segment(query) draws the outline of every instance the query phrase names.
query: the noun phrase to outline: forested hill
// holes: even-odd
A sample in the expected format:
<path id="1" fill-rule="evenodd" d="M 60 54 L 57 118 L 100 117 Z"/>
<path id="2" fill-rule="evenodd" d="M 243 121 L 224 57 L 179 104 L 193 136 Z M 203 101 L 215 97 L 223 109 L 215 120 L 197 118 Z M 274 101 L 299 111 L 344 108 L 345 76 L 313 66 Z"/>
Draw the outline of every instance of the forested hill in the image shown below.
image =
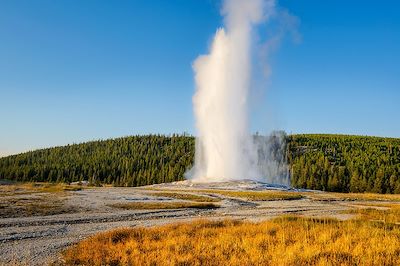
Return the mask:
<path id="1" fill-rule="evenodd" d="M 170 136 L 156 135 L 148 135 L 146 136 L 135 136 L 106 140 L 97 141 L 39 150 L 12 156 L 0 158 L 0 178 L 22 181 L 72 182 L 82 180 L 88 180 L 93 184 L 113 184 L 117 186 L 138 186 L 150 184 L 183 180 L 184 173 L 192 163 L 194 156 L 194 137 L 174 135 Z"/>
<path id="2" fill-rule="evenodd" d="M 291 182 L 293 186 L 313 189 L 343 192 L 364 192 L 389 193 L 400 193 L 400 139 L 388 138 L 338 135 L 295 135 L 289 136 L 288 141 L 289 146 L 288 159 L 291 171 Z"/>
<path id="3" fill-rule="evenodd" d="M 135 186 L 180 180 L 184 180 L 184 173 L 192 166 L 194 155 L 194 138 L 190 136 L 175 135 L 171 136 L 155 135 L 136 136 L 105 140 L 39 150 L 11 156 L 0 158 L 0 178 L 21 181 L 71 182 L 81 180 L 88 180 L 93 184 L 113 184 L 119 186 Z M 284 137 L 286 141 L 286 156 L 289 166 L 292 185 L 298 187 L 331 191 L 352 192 L 400 193 L 400 139 L 371 137 L 336 135 L 292 135 Z"/>

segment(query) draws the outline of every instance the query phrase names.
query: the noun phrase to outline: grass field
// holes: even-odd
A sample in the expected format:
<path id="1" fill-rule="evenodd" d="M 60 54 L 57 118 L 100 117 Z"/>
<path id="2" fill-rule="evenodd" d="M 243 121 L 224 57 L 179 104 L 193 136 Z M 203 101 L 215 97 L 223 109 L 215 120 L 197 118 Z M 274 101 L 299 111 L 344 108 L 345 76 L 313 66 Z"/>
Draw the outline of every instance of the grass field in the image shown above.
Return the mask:
<path id="1" fill-rule="evenodd" d="M 305 192 L 300 194 L 310 197 L 314 199 L 323 200 L 327 200 L 327 201 L 331 200 L 358 201 L 387 201 L 400 202 L 400 194 L 387 194 L 365 193 L 321 193 L 309 192 Z"/>
<path id="2" fill-rule="evenodd" d="M 297 200 L 303 198 L 304 194 L 290 191 L 274 191 L 270 190 L 264 191 L 250 191 L 252 190 L 244 191 L 225 190 L 211 189 L 181 189 L 177 191 L 172 190 L 166 193 L 174 194 L 178 195 L 183 193 L 181 192 L 197 193 L 215 195 L 217 196 L 220 195 L 237 198 L 244 198 L 251 201 L 262 201 L 283 200 Z M 158 189 L 150 188 L 146 188 L 153 191 L 157 191 Z"/>
<path id="3" fill-rule="evenodd" d="M 245 198 L 252 201 L 261 201 L 282 200 L 297 200 L 303 198 L 303 195 L 297 193 L 282 191 L 240 191 L 220 190 L 216 190 L 212 192 L 214 193 L 226 196 L 231 197 Z"/>
<path id="4" fill-rule="evenodd" d="M 216 202 L 221 201 L 217 198 L 213 198 L 208 196 L 196 195 L 187 193 L 169 192 L 156 192 L 154 193 L 149 193 L 149 195 L 159 197 L 165 197 L 177 199 L 182 200 L 194 201 L 199 202 Z"/>
<path id="5" fill-rule="evenodd" d="M 33 183 L 17 183 L 6 185 L 1 185 L 0 190 L 1 196 L 11 196 L 24 194 L 41 193 L 55 193 L 73 191 L 78 191 L 84 188 L 81 186 L 72 186 L 67 184 L 57 183 L 46 183 L 37 182 Z"/>
<path id="6" fill-rule="evenodd" d="M 65 206 L 64 201 L 64 197 L 68 195 L 68 192 L 80 190 L 83 188 L 79 186 L 72 186 L 65 184 L 37 183 L 15 183 L 17 184 L 3 185 L 0 186 L 0 218 L 9 218 L 35 216 L 43 216 L 67 213 L 72 213 L 77 211 L 77 209 L 69 206 Z"/>
<path id="7" fill-rule="evenodd" d="M 358 215 L 360 219 L 367 220 L 377 222 L 385 224 L 392 224 L 400 226 L 400 204 L 369 204 L 369 207 L 365 208 L 362 208 L 354 210 L 350 210 L 349 213 L 353 213 Z"/>
<path id="8" fill-rule="evenodd" d="M 309 198 L 324 201 L 336 201 L 340 200 L 345 201 L 387 201 L 400 202 L 400 194 L 387 194 L 365 193 L 336 193 L 332 192 L 326 193 L 315 192 L 289 191 L 269 190 L 263 191 L 241 190 L 243 191 L 233 190 L 211 189 L 187 189 L 171 190 L 166 193 L 164 189 L 149 187 L 145 190 L 156 191 L 160 191 L 159 193 L 181 194 L 182 192 L 187 193 L 196 193 L 218 195 L 222 195 L 232 197 L 244 198 L 253 201 L 289 200 L 296 200 L 304 198 Z"/>
<path id="9" fill-rule="evenodd" d="M 160 209 L 181 209 L 188 208 L 205 209 L 209 209 L 218 208 L 218 205 L 212 203 L 196 202 L 129 202 L 127 203 L 118 203 L 110 205 L 108 206 L 112 207 L 119 208 L 127 210 L 139 210 Z"/>
<path id="10" fill-rule="evenodd" d="M 400 265 L 400 227 L 392 223 L 374 223 L 363 217 L 359 219 L 347 221 L 340 221 L 329 219 L 313 219 L 294 217 L 282 217 L 270 221 L 255 223 L 228 220 L 222 221 L 198 221 L 187 224 L 176 224 L 150 228 L 120 229 L 98 234 L 81 242 L 65 251 L 63 255 L 67 265 Z"/>

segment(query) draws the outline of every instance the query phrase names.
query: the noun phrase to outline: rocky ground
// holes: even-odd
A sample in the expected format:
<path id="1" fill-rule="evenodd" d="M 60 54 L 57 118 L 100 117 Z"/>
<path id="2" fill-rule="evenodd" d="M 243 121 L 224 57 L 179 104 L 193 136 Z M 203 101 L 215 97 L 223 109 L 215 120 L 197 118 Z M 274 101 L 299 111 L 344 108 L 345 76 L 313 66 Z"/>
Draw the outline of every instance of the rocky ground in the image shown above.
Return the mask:
<path id="1" fill-rule="evenodd" d="M 151 226 L 180 221 L 203 218 L 216 219 L 232 218 L 259 221 L 287 214 L 344 219 L 352 219 L 352 214 L 346 214 L 346 209 L 359 208 L 364 201 L 355 199 L 349 200 L 334 196 L 329 193 L 289 190 L 282 187 L 273 187 L 260 183 L 248 181 L 223 183 L 199 184 L 184 181 L 175 183 L 150 186 L 138 188 L 116 188 L 112 187 L 96 188 L 89 188 L 77 191 L 28 193 L 19 193 L 3 192 L 0 197 L 0 264 L 12 264 L 43 265 L 59 260 L 61 251 L 76 242 L 95 233 L 120 227 Z M 159 194 L 164 192 L 197 196 L 209 198 L 219 208 L 197 208 L 165 209 L 161 208 L 165 202 L 187 202 L 192 200 L 179 199 Z M 296 199 L 249 199 L 242 195 L 233 195 L 222 193 L 224 191 L 262 191 L 281 192 L 289 195 L 294 192 L 303 196 Z M 127 209 L 115 207 L 119 204 L 128 204 L 133 202 L 148 203 L 160 203 L 160 209 Z M 28 213 L 23 204 L 31 204 Z M 20 207 L 9 208 L 10 203 Z M 37 206 L 31 203 L 43 202 Z"/>

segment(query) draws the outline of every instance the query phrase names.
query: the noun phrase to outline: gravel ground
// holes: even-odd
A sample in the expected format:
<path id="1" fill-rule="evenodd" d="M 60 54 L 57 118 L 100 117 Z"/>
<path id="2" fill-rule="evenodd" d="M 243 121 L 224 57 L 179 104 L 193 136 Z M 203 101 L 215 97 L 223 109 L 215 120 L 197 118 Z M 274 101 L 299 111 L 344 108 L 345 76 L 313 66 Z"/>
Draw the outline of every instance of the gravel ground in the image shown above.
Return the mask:
<path id="1" fill-rule="evenodd" d="M 185 221 L 202 218 L 217 219 L 231 218 L 258 221 L 269 219 L 285 214 L 294 214 L 318 217 L 331 217 L 341 219 L 348 219 L 353 217 L 342 212 L 354 207 L 355 200 L 351 202 L 341 201 L 325 201 L 312 197 L 307 197 L 297 200 L 261 201 L 251 201 L 241 198 L 235 198 L 212 193 L 209 189 L 258 190 L 273 189 L 284 190 L 284 188 L 259 186 L 254 182 L 241 182 L 220 184 L 196 185 L 189 182 L 180 182 L 139 188 L 96 188 L 70 192 L 62 197 L 64 205 L 69 209 L 76 208 L 75 212 L 69 212 L 52 215 L 6 218 L 0 214 L 0 264 L 45 265 L 60 259 L 60 251 L 82 239 L 99 232 L 120 227 L 149 226 L 159 225 L 179 221 Z M 212 197 L 220 199 L 220 208 L 214 209 L 197 209 L 189 208 L 185 209 L 143 210 L 122 210 L 111 206 L 116 203 L 139 202 L 152 202 L 179 201 L 172 198 L 151 196 L 156 191 L 183 190 L 187 193 Z M 58 200 L 58 194 L 51 194 L 50 199 Z M 208 188 L 208 192 L 200 192 L 196 190 Z"/>

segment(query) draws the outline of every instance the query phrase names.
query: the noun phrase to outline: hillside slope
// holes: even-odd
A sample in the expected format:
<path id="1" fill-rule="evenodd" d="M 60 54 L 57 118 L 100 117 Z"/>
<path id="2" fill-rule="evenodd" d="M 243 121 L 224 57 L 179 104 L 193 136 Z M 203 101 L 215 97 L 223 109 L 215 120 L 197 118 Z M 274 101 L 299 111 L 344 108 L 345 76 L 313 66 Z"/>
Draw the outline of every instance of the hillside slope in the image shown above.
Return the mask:
<path id="1" fill-rule="evenodd" d="M 149 135 L 145 136 L 134 136 L 77 144 L 34 151 L 8 157 L 0 158 L 0 178 L 4 178 L 21 181 L 72 182 L 82 180 L 88 180 L 94 184 L 106 183 L 118 186 L 138 186 L 150 184 L 183 180 L 183 175 L 192 162 L 194 155 L 194 141 L 193 137 L 174 135 L 170 137 L 159 135 Z"/>
<path id="2" fill-rule="evenodd" d="M 184 173 L 193 165 L 194 151 L 194 137 L 175 135 L 171 136 L 155 135 L 135 136 L 77 144 L 34 151 L 16 155 L 0 158 L 0 178 L 21 181 L 69 182 L 87 179 L 93 184 L 100 184 L 105 183 L 120 186 L 136 186 L 175 181 L 184 179 Z M 306 135 L 286 135 L 286 157 L 289 164 L 291 183 L 295 187 L 343 192 L 359 192 L 400 193 L 400 139 L 372 137 L 337 135 Z"/>
<path id="3" fill-rule="evenodd" d="M 291 135 L 288 140 L 289 146 L 288 159 L 291 171 L 291 182 L 293 186 L 298 187 L 330 191 L 349 192 L 400 193 L 400 139 L 373 137 L 338 135 L 331 135 L 310 134 L 306 135 Z"/>

